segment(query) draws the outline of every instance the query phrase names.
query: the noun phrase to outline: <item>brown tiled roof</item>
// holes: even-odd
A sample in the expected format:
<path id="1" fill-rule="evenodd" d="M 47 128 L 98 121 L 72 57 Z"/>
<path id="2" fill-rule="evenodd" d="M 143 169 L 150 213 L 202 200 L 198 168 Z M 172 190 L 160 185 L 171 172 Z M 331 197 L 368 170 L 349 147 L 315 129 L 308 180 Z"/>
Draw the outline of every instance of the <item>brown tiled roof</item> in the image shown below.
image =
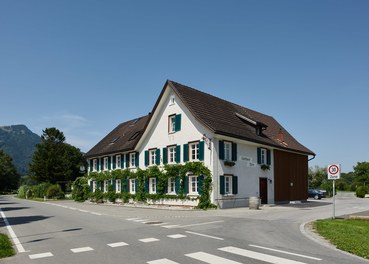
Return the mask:
<path id="1" fill-rule="evenodd" d="M 125 122 L 120 124 L 114 129 L 91 149 L 84 155 L 87 157 L 93 157 L 127 151 L 133 150 L 141 137 L 148 122 L 150 115 L 148 115 L 136 119 Z"/>
<path id="2" fill-rule="evenodd" d="M 183 102 L 189 110 L 195 117 L 199 121 L 216 134 L 238 138 L 283 149 L 311 155 L 316 154 L 301 144 L 291 135 L 271 116 L 266 115 L 216 97 L 181 84 L 168 80 L 166 84 L 170 86 Z M 262 128 L 265 124 L 267 127 L 260 136 L 256 134 L 256 128 L 259 124 Z"/>

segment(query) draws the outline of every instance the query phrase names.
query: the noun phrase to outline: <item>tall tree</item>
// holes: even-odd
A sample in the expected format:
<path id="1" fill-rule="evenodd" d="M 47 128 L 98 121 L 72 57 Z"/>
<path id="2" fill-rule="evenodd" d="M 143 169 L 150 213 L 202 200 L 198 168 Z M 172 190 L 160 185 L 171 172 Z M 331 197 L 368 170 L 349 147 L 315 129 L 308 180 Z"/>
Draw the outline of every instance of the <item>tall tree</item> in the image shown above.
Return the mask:
<path id="1" fill-rule="evenodd" d="M 38 182 L 47 182 L 54 183 L 68 181 L 73 181 L 76 177 L 80 176 L 79 172 L 79 168 L 81 165 L 85 165 L 85 160 L 80 150 L 73 146 L 66 143 L 64 133 L 55 128 L 46 128 L 43 132 L 41 143 L 36 146 L 36 150 L 33 156 L 32 162 L 30 165 L 30 171 L 34 179 Z"/>
<path id="2" fill-rule="evenodd" d="M 363 184 L 369 185 L 369 162 L 357 162 L 357 165 L 353 167 L 356 181 Z"/>
<path id="3" fill-rule="evenodd" d="M 0 148 L 0 192 L 15 190 L 17 189 L 19 180 L 20 178 L 12 161 L 12 158 L 8 155 L 2 150 Z"/>

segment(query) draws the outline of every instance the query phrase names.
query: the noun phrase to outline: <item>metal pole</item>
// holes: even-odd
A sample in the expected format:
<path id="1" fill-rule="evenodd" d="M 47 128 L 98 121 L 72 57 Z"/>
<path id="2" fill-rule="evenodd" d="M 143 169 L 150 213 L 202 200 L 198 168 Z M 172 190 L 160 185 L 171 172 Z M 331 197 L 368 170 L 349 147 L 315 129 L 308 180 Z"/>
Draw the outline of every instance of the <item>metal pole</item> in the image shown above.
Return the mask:
<path id="1" fill-rule="evenodd" d="M 333 180 L 333 215 L 332 219 L 335 219 L 335 180 Z"/>

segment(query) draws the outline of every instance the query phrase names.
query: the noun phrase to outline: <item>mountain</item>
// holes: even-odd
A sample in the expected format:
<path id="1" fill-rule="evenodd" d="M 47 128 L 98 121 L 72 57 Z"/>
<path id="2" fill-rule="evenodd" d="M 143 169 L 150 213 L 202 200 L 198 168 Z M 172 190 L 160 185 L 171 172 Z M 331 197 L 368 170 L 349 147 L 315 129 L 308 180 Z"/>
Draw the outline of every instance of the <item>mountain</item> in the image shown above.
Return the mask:
<path id="1" fill-rule="evenodd" d="M 28 175 L 28 166 L 32 159 L 33 154 L 36 149 L 36 144 L 41 143 L 41 138 L 30 130 L 24 125 L 13 125 L 9 126 L 0 126 L 0 148 L 6 153 L 13 159 L 13 163 L 17 169 L 17 170 L 20 175 Z"/>

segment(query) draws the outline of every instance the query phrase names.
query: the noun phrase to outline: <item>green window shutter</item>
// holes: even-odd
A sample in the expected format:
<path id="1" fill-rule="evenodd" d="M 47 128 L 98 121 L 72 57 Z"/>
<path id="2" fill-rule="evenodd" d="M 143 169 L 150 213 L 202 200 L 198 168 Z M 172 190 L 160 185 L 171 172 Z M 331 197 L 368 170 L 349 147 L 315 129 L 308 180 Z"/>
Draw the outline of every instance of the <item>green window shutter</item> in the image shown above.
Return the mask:
<path id="1" fill-rule="evenodd" d="M 175 132 L 177 132 L 181 130 L 181 114 L 179 114 L 175 116 Z"/>
<path id="2" fill-rule="evenodd" d="M 136 153 L 135 156 L 135 166 L 138 167 L 139 167 L 139 152 L 134 152 Z"/>
<path id="3" fill-rule="evenodd" d="M 90 159 L 89 162 L 90 167 L 90 171 L 94 170 L 93 169 L 93 159 Z"/>
<path id="4" fill-rule="evenodd" d="M 127 177 L 125 180 L 125 192 L 129 192 L 129 188 L 130 188 L 129 184 L 129 180 Z"/>
<path id="5" fill-rule="evenodd" d="M 198 193 L 201 195 L 203 192 L 204 176 L 203 175 L 199 175 L 198 178 Z"/>
<path id="6" fill-rule="evenodd" d="M 260 164 L 261 164 L 261 148 L 257 148 L 257 163 Z"/>
<path id="7" fill-rule="evenodd" d="M 145 166 L 147 167 L 149 164 L 149 152 L 147 149 L 144 153 L 145 157 Z"/>
<path id="8" fill-rule="evenodd" d="M 124 155 L 121 155 L 121 160 L 120 158 L 121 165 L 122 170 L 124 167 Z"/>
<path id="9" fill-rule="evenodd" d="M 185 194 L 189 193 L 188 192 L 188 189 L 189 185 L 188 187 L 189 181 L 188 180 L 188 176 L 185 176 L 184 178 L 183 185 L 183 189 Z"/>
<path id="10" fill-rule="evenodd" d="M 177 145 L 176 148 L 176 163 L 180 163 L 181 162 L 180 159 L 181 155 L 180 157 L 180 149 L 181 149 L 180 145 Z"/>
<path id="11" fill-rule="evenodd" d="M 270 165 L 271 163 L 271 150 L 267 149 L 267 164 Z"/>
<path id="12" fill-rule="evenodd" d="M 144 192 L 147 193 L 149 192 L 149 179 L 145 179 L 144 182 Z"/>
<path id="13" fill-rule="evenodd" d="M 104 162 L 103 158 L 104 160 L 103 156 L 100 160 L 100 171 L 103 171 L 103 167 Z"/>
<path id="14" fill-rule="evenodd" d="M 138 190 L 138 180 L 139 179 L 135 178 L 135 191 L 137 194 Z"/>
<path id="15" fill-rule="evenodd" d="M 96 162 L 97 166 L 96 171 L 99 171 L 100 170 L 100 166 L 99 162 L 100 164 L 100 159 L 98 158 L 97 157 Z"/>
<path id="16" fill-rule="evenodd" d="M 237 161 L 237 145 L 236 143 L 232 143 L 232 161 Z"/>
<path id="17" fill-rule="evenodd" d="M 200 141 L 199 144 L 199 160 L 203 161 L 204 159 L 204 141 Z"/>
<path id="18" fill-rule="evenodd" d="M 115 169 L 116 167 L 116 156 L 118 155 L 114 155 L 112 158 L 112 169 Z"/>
<path id="19" fill-rule="evenodd" d="M 232 185 L 232 194 L 237 194 L 238 192 L 238 176 L 233 176 L 232 183 L 233 187 Z"/>
<path id="20" fill-rule="evenodd" d="M 225 180 L 224 175 L 220 175 L 219 188 L 220 195 L 221 193 L 222 195 L 225 194 Z"/>
<path id="21" fill-rule="evenodd" d="M 93 181 L 90 181 L 90 192 L 94 191 L 93 190 Z"/>
<path id="22" fill-rule="evenodd" d="M 108 170 L 111 170 L 111 156 L 108 156 Z"/>
<path id="23" fill-rule="evenodd" d="M 189 160 L 189 153 L 188 144 L 184 144 L 183 147 L 183 161 L 186 162 Z"/>
<path id="24" fill-rule="evenodd" d="M 158 147 L 156 150 L 156 163 L 155 161 L 156 165 L 160 165 L 160 150 Z"/>
<path id="25" fill-rule="evenodd" d="M 165 147 L 162 149 L 163 153 L 163 164 L 167 164 L 168 163 L 167 160 L 167 148 Z"/>
<path id="26" fill-rule="evenodd" d="M 115 192 L 115 180 L 111 180 L 111 183 L 113 192 Z"/>
<path id="27" fill-rule="evenodd" d="M 124 156 L 126 156 L 126 168 L 130 167 L 129 166 L 129 153 L 128 153 Z"/>
<path id="28" fill-rule="evenodd" d="M 220 140 L 219 141 L 219 158 L 220 160 L 224 160 L 224 141 Z"/>
<path id="29" fill-rule="evenodd" d="M 180 190 L 180 178 L 181 177 L 177 176 L 175 178 L 175 191 L 177 194 Z"/>

